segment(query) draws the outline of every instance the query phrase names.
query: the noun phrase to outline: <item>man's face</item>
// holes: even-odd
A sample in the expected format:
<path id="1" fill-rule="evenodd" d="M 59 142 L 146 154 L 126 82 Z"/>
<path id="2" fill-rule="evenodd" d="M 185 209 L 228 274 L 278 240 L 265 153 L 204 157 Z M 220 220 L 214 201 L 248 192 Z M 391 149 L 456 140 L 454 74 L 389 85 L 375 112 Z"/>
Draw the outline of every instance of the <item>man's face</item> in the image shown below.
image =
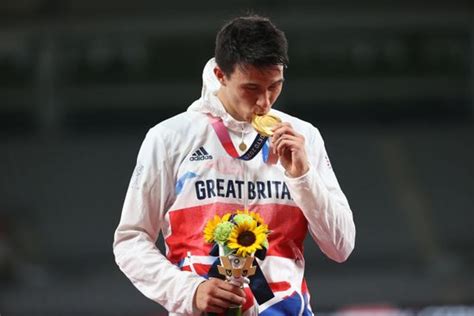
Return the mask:
<path id="1" fill-rule="evenodd" d="M 254 114 L 261 115 L 265 114 L 269 111 L 281 92 L 284 79 L 283 76 L 283 65 L 278 65 L 270 66 L 263 68 L 257 68 L 251 65 L 246 65 L 243 67 L 237 65 L 230 76 L 225 75 L 217 66 L 214 71 L 217 77 L 221 83 L 221 87 L 218 93 L 218 97 L 223 103 L 228 113 L 232 115 L 236 120 L 250 122 Z"/>

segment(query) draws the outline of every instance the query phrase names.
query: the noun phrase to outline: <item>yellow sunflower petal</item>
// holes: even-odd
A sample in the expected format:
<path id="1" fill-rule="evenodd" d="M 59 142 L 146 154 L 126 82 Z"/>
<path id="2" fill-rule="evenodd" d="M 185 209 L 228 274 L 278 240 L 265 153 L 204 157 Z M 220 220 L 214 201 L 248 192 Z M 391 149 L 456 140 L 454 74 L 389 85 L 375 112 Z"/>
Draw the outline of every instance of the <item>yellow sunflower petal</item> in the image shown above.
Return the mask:
<path id="1" fill-rule="evenodd" d="M 261 226 L 257 226 L 256 221 L 244 221 L 239 224 L 235 226 L 230 235 L 229 240 L 227 246 L 232 249 L 236 249 L 236 255 L 245 257 L 255 252 L 260 249 L 262 249 L 263 245 L 266 240 L 266 227 Z M 250 244 L 245 244 L 245 242 L 250 242 Z"/>
<path id="2" fill-rule="evenodd" d="M 205 238 L 206 242 L 211 243 L 214 241 L 214 236 L 213 238 L 214 231 L 217 225 L 221 222 L 221 218 L 217 215 L 215 215 L 213 219 L 209 220 L 206 225 L 203 232 L 204 234 L 204 240 Z"/>
<path id="3" fill-rule="evenodd" d="M 250 214 L 249 214 L 259 225 L 263 225 L 264 223 L 264 221 L 263 218 L 260 216 L 261 215 L 255 212 L 250 212 Z"/>

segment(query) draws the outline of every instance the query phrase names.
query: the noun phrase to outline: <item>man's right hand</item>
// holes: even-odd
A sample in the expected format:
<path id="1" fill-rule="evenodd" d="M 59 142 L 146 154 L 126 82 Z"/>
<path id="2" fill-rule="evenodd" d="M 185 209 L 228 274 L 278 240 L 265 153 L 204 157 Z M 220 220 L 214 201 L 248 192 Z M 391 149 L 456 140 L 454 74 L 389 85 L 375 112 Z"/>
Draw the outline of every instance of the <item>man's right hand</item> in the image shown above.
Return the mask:
<path id="1" fill-rule="evenodd" d="M 206 281 L 205 281 L 199 285 L 196 291 L 194 299 L 195 305 L 199 311 L 219 313 L 225 312 L 229 307 L 241 305 L 245 303 L 246 296 L 244 291 L 240 288 L 222 280 L 216 278 L 212 278 Z"/>

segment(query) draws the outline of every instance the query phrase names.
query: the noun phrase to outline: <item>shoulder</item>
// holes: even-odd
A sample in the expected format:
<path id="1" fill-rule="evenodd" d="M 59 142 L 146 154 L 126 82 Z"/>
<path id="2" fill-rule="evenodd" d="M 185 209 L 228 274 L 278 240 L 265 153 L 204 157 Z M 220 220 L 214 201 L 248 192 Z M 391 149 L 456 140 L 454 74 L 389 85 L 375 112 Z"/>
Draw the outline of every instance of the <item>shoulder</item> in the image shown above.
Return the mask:
<path id="1" fill-rule="evenodd" d="M 170 139 L 176 138 L 187 137 L 195 130 L 201 125 L 206 125 L 205 115 L 197 112 L 191 111 L 186 111 L 171 117 L 157 124 L 148 131 L 148 135 L 155 138 Z"/>
<path id="2" fill-rule="evenodd" d="M 168 167 L 173 164 L 182 160 L 181 155 L 190 151 L 195 138 L 200 136 L 196 131 L 201 129 L 200 125 L 204 126 L 206 124 L 205 115 L 195 112 L 189 112 L 180 113 L 161 122 L 149 129 L 142 143 L 139 156 L 142 160 L 151 159 L 156 162 L 166 162 Z"/>

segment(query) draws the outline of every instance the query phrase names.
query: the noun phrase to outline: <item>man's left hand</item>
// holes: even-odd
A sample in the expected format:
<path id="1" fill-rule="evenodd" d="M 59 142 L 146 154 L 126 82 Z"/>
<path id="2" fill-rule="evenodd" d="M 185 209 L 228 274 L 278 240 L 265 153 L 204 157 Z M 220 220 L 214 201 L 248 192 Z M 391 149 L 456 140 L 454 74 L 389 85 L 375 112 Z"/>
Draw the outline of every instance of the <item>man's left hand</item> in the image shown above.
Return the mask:
<path id="1" fill-rule="evenodd" d="M 279 157 L 280 161 L 288 176 L 293 177 L 299 177 L 306 173 L 309 169 L 309 165 L 307 155 L 305 148 L 305 140 L 304 136 L 296 132 L 293 128 L 290 123 L 285 122 L 277 125 L 273 130 L 274 134 L 273 134 L 271 143 L 273 150 Z"/>

